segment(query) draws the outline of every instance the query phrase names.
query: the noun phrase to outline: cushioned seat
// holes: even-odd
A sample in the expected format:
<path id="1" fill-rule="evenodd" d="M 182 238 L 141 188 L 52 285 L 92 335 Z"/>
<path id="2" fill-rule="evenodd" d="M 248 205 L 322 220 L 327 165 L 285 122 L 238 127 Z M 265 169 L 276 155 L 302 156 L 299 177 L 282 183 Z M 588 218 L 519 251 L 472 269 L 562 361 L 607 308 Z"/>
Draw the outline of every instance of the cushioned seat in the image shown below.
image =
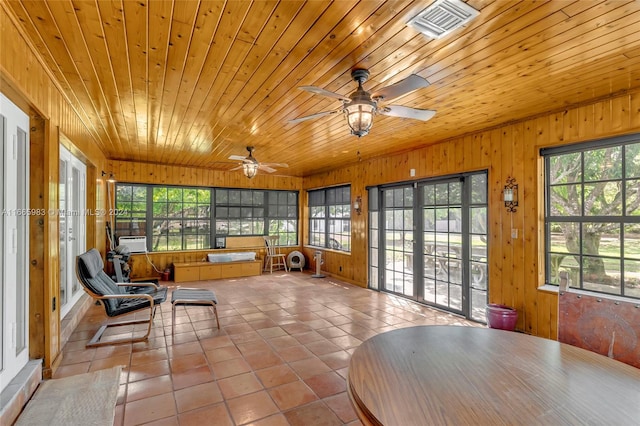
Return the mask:
<path id="1" fill-rule="evenodd" d="M 208 306 L 212 307 L 217 323 L 218 329 L 220 329 L 220 325 L 216 306 L 218 302 L 217 298 L 214 292 L 209 290 L 196 288 L 178 288 L 172 292 L 171 302 L 172 304 L 172 335 L 174 334 L 175 324 L 175 318 L 176 306 L 180 305 L 187 306 Z"/>
<path id="2" fill-rule="evenodd" d="M 78 278 L 84 289 L 92 298 L 101 302 L 108 317 L 115 317 L 145 309 L 149 309 L 149 318 L 145 319 L 116 322 L 105 322 L 86 346 L 92 347 L 127 342 L 136 342 L 146 340 L 150 334 L 151 326 L 157 305 L 165 301 L 167 296 L 167 288 L 153 283 L 116 283 L 103 271 L 104 265 L 102 258 L 98 250 L 94 248 L 77 257 L 77 264 L 76 271 Z M 136 324 L 148 323 L 148 328 L 144 335 L 136 338 L 112 340 L 100 342 L 102 335 L 108 327 Z"/>

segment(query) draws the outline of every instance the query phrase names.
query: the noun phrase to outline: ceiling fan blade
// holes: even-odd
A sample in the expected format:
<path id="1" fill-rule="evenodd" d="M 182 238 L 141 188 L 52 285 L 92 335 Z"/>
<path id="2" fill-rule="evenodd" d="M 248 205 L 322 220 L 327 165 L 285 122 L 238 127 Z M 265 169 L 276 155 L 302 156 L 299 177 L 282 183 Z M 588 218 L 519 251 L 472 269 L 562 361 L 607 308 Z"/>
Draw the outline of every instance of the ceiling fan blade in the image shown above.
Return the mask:
<path id="1" fill-rule="evenodd" d="M 242 161 L 246 159 L 246 157 L 244 156 L 232 155 L 228 157 L 229 160 L 240 161 Z"/>
<path id="2" fill-rule="evenodd" d="M 289 120 L 289 123 L 293 123 L 291 124 L 297 123 L 311 119 L 322 117 L 328 115 L 334 114 L 342 111 L 340 110 L 336 110 L 332 111 L 327 111 L 314 114 L 308 116 L 300 117 L 295 119 Z"/>
<path id="3" fill-rule="evenodd" d="M 233 171 L 242 169 L 244 167 L 241 165 L 236 167 L 235 167 L 229 170 L 229 171 Z"/>
<path id="4" fill-rule="evenodd" d="M 381 99 L 388 100 L 398 97 L 415 90 L 429 86 L 431 84 L 425 79 L 415 74 L 413 74 L 408 77 L 396 83 L 378 90 L 372 94 L 372 98 L 377 100 Z"/>
<path id="5" fill-rule="evenodd" d="M 437 112 L 433 110 L 425 110 L 407 107 L 405 106 L 390 105 L 382 108 L 377 109 L 379 114 L 388 116 L 406 118 L 415 119 L 419 120 L 426 121 L 432 118 Z"/>
<path id="6" fill-rule="evenodd" d="M 299 88 L 301 89 L 312 93 L 321 95 L 338 99 L 342 101 L 349 102 L 350 102 L 350 98 L 344 96 L 315 86 L 300 86 Z"/>
<path id="7" fill-rule="evenodd" d="M 288 164 L 284 163 L 275 163 L 265 162 L 267 163 L 262 163 L 260 164 L 268 166 L 270 167 L 283 168 L 287 168 L 289 167 Z"/>
<path id="8" fill-rule="evenodd" d="M 259 164 L 258 167 L 259 169 L 269 173 L 272 173 L 276 171 L 276 169 L 270 167 L 264 164 Z"/>

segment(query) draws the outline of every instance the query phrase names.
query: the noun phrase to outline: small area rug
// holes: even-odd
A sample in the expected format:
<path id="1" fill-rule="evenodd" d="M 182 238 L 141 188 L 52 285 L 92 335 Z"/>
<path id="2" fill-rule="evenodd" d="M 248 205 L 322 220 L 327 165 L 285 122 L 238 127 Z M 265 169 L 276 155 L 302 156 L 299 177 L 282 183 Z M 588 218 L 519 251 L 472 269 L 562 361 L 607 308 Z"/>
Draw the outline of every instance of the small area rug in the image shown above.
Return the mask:
<path id="1" fill-rule="evenodd" d="M 117 397 L 120 379 L 121 367 L 117 366 L 112 368 L 58 379 L 47 380 L 41 384 L 16 422 L 15 426 L 63 426 L 80 425 L 113 426 Z"/>

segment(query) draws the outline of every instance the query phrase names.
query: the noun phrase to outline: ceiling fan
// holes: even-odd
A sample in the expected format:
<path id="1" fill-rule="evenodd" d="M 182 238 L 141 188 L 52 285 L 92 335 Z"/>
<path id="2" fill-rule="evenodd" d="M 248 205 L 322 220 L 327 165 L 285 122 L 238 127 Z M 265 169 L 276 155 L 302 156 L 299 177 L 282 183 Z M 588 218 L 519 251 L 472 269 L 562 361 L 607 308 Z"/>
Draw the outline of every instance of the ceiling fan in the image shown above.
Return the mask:
<path id="1" fill-rule="evenodd" d="M 369 77 L 369 71 L 365 69 L 354 69 L 351 73 L 352 79 L 358 83 L 358 88 L 347 97 L 315 86 L 301 86 L 300 89 L 321 95 L 338 99 L 343 102 L 342 107 L 336 110 L 322 112 L 289 120 L 291 124 L 342 112 L 346 114 L 348 124 L 352 134 L 361 137 L 369 133 L 373 123 L 373 117 L 377 114 L 427 121 L 435 115 L 436 111 L 419 109 L 404 106 L 394 105 L 379 106 L 379 102 L 385 101 L 396 98 L 415 90 L 426 87 L 430 84 L 426 79 L 414 74 L 396 83 L 378 90 L 373 93 L 366 92 L 362 85 Z"/>
<path id="2" fill-rule="evenodd" d="M 253 145 L 245 147 L 249 153 L 249 155 L 245 157 L 236 155 L 230 155 L 228 160 L 241 161 L 240 165 L 230 170 L 237 170 L 242 169 L 246 177 L 250 179 L 254 177 L 259 169 L 272 174 L 276 169 L 272 167 L 285 168 L 289 166 L 284 163 L 259 163 L 252 154 L 254 149 Z"/>

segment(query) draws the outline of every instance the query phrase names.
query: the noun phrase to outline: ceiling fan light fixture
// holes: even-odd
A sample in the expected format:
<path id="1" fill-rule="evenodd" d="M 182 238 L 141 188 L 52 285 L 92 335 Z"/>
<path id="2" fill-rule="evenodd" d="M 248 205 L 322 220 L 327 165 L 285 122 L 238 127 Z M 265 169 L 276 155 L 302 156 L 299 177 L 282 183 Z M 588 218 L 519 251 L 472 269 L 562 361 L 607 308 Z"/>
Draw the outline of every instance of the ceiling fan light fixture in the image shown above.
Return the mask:
<path id="1" fill-rule="evenodd" d="M 243 172 L 246 177 L 250 179 L 254 177 L 257 173 L 258 169 L 258 164 L 253 162 L 246 162 L 242 165 L 243 169 Z"/>
<path id="2" fill-rule="evenodd" d="M 418 74 L 413 74 L 395 83 L 377 90 L 372 94 L 363 89 L 363 83 L 369 78 L 369 71 L 365 69 L 352 69 L 351 74 L 352 79 L 358 83 L 358 88 L 346 98 L 339 94 L 314 86 L 300 86 L 303 90 L 328 97 L 340 99 L 343 103 L 340 109 L 322 112 L 290 120 L 289 123 L 295 123 L 329 115 L 340 112 L 345 114 L 346 120 L 352 134 L 361 137 L 367 135 L 372 127 L 375 115 L 379 114 L 387 116 L 415 119 L 426 121 L 435 115 L 435 111 L 396 105 L 378 106 L 378 102 L 396 98 L 418 89 L 429 86 L 429 82 Z"/>
<path id="3" fill-rule="evenodd" d="M 367 135 L 372 127 L 374 114 L 375 116 L 376 108 L 375 103 L 365 102 L 353 103 L 345 106 L 345 112 L 347 116 L 347 122 L 353 135 L 360 137 Z"/>

